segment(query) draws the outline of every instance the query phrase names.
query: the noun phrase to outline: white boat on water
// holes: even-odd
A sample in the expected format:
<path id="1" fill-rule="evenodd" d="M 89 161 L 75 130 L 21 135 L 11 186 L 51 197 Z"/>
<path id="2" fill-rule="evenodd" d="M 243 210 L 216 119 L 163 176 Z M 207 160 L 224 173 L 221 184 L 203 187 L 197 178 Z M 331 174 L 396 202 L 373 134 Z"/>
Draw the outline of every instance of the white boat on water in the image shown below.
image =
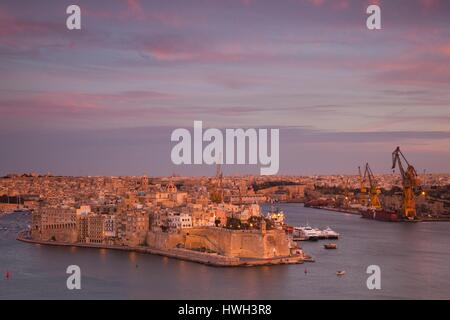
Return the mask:
<path id="1" fill-rule="evenodd" d="M 321 230 L 317 228 L 313 228 L 308 225 L 304 227 L 294 227 L 293 234 L 294 240 L 310 240 L 314 241 L 320 239 L 338 239 L 340 234 L 336 232 L 329 227 L 323 230 Z"/>
<path id="2" fill-rule="evenodd" d="M 294 227 L 294 231 L 293 236 L 294 234 L 294 239 L 305 240 L 314 241 L 318 240 L 320 236 L 318 232 L 314 229 L 308 225 L 304 227 Z"/>
<path id="3" fill-rule="evenodd" d="M 323 238 L 328 239 L 338 239 L 339 237 L 339 233 L 336 232 L 329 227 L 327 227 L 327 228 L 321 231 L 322 235 Z"/>

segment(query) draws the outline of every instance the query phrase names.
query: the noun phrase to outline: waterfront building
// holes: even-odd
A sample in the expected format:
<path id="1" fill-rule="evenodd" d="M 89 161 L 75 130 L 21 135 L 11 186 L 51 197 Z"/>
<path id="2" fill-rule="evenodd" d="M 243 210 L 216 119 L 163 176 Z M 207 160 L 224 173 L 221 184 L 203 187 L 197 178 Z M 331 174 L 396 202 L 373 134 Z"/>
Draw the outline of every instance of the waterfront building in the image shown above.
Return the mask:
<path id="1" fill-rule="evenodd" d="M 78 215 L 77 218 L 77 230 L 78 242 L 83 243 L 85 243 L 87 238 L 88 238 L 88 216 L 86 215 Z"/>
<path id="2" fill-rule="evenodd" d="M 88 216 L 91 212 L 91 207 L 87 205 L 83 205 L 79 207 L 81 208 L 76 209 L 77 225 L 77 233 L 78 242 L 84 243 L 87 242 L 88 234 Z"/>
<path id="3" fill-rule="evenodd" d="M 89 243 L 100 244 L 104 243 L 105 238 L 104 231 L 104 224 L 105 216 L 100 214 L 90 214 L 89 216 L 88 214 L 87 233 L 86 242 Z"/>
<path id="4" fill-rule="evenodd" d="M 117 216 L 118 222 L 117 234 L 118 238 L 118 244 L 126 246 L 136 246 L 145 244 L 146 235 L 149 229 L 149 213 L 144 210 L 139 210 L 135 209 L 122 212 L 119 212 Z"/>
<path id="5" fill-rule="evenodd" d="M 104 220 L 103 229 L 105 238 L 115 238 L 117 234 L 116 231 L 116 220 L 114 215 L 108 214 L 109 215 L 104 215 Z"/>
<path id="6" fill-rule="evenodd" d="M 42 207 L 44 208 L 39 208 L 33 212 L 32 218 L 31 233 L 34 239 L 37 239 L 45 241 L 57 241 L 61 242 L 74 243 L 78 241 L 78 235 L 77 216 L 74 208 L 66 207 Z"/>

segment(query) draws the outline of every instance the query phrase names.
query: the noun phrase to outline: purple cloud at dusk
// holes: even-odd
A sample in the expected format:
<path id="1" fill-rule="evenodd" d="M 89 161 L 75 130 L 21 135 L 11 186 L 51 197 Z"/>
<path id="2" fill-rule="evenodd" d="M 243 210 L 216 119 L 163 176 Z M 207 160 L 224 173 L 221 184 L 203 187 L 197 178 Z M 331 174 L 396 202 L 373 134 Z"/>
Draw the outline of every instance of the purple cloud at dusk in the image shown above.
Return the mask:
<path id="1" fill-rule="evenodd" d="M 178 127 L 192 129 L 194 120 L 202 120 L 207 127 L 280 128 L 280 174 L 355 173 L 357 166 L 369 161 L 375 172 L 389 172 L 391 153 L 398 144 L 418 169 L 430 172 L 450 172 L 450 2 L 442 0 L 309 0 L 145 1 L 141 0 L 83 1 L 7 1 L 0 2 L 0 173 L 32 171 L 77 175 L 137 175 L 148 171 L 151 175 L 188 174 L 214 174 L 214 168 L 205 166 L 178 167 L 170 164 L 170 131 Z M 369 4 L 379 4 L 382 11 L 382 30 L 371 31 L 366 28 L 366 9 Z M 82 30 L 69 31 L 66 27 L 66 6 L 78 3 L 82 12 Z M 224 167 L 225 173 L 257 173 L 257 167 Z"/>

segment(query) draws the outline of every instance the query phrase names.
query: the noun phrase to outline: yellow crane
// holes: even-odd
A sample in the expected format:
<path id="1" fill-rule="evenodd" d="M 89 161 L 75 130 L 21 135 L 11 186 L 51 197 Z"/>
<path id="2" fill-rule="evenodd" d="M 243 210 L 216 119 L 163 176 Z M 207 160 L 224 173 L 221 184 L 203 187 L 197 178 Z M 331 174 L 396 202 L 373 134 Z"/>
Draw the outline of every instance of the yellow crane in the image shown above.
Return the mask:
<path id="1" fill-rule="evenodd" d="M 414 194 L 414 189 L 420 185 L 417 173 L 415 169 L 407 160 L 401 151 L 399 146 L 397 147 L 392 154 L 392 168 L 394 171 L 397 165 L 401 175 L 402 180 L 403 192 L 403 216 L 411 220 L 416 218 L 416 208 Z M 402 161 L 402 158 L 407 167 L 405 171 Z"/>
<path id="2" fill-rule="evenodd" d="M 359 197 L 360 203 L 362 206 L 367 206 L 367 189 L 365 185 L 365 179 L 362 174 L 360 165 L 359 167 L 358 165 L 359 178 L 360 188 L 360 193 Z"/>
<path id="3" fill-rule="evenodd" d="M 376 179 L 368 163 L 366 163 L 365 171 L 364 175 L 364 179 L 365 181 L 367 175 L 367 177 L 369 181 L 370 190 L 369 191 L 371 208 L 372 207 L 376 209 L 380 209 L 382 208 L 379 196 L 381 193 L 381 191 L 379 187 Z"/>

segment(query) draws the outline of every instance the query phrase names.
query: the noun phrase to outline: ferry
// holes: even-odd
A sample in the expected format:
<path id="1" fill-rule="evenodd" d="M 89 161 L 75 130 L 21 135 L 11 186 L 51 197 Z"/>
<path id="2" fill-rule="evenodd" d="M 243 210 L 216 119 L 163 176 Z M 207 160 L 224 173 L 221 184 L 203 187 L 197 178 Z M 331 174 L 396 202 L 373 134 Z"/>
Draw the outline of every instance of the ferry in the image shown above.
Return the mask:
<path id="1" fill-rule="evenodd" d="M 294 240 L 303 240 L 316 241 L 318 240 L 320 236 L 318 232 L 314 229 L 308 225 L 304 227 L 294 227 Z"/>

